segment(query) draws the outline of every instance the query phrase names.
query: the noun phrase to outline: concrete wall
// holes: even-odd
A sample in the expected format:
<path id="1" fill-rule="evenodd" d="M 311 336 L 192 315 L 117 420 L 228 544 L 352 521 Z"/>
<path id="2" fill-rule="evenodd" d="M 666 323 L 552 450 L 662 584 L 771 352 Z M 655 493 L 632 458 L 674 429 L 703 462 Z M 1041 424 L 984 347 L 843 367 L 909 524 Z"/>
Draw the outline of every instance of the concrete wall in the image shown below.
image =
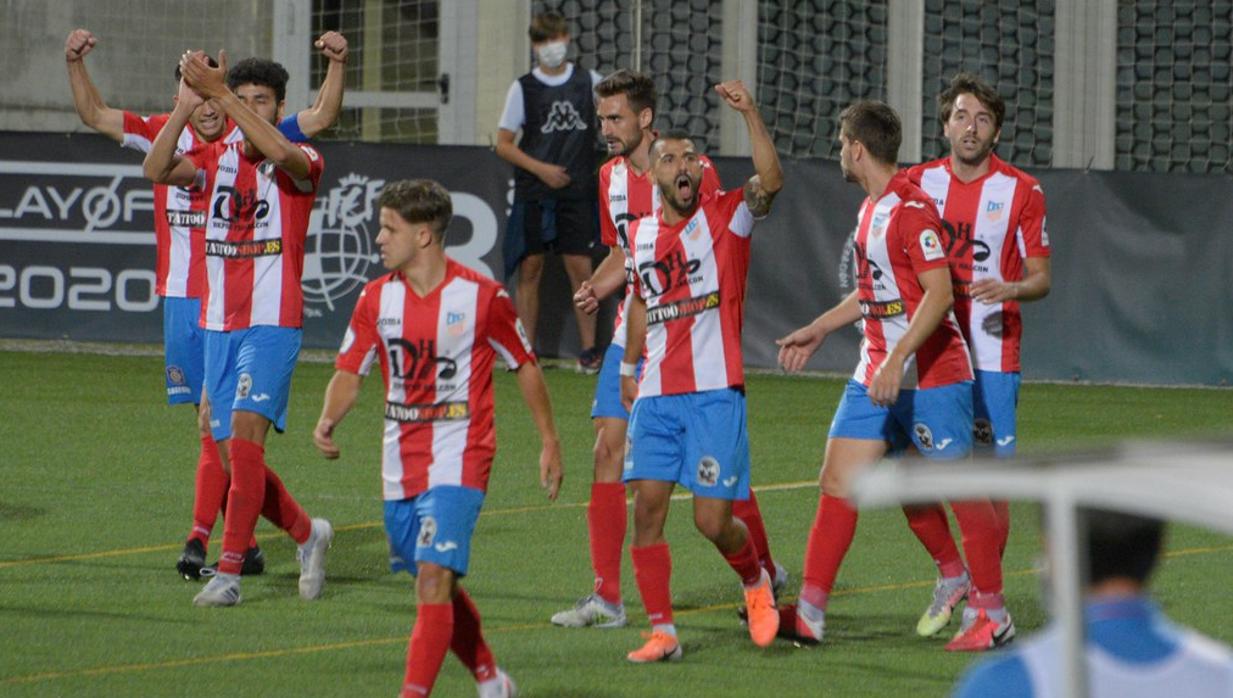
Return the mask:
<path id="1" fill-rule="evenodd" d="M 63 49 L 66 36 L 75 28 L 87 28 L 95 34 L 99 43 L 86 59 L 91 75 L 108 105 L 145 113 L 169 110 L 175 90 L 172 73 L 178 57 L 186 48 L 200 48 L 213 53 L 224 47 L 233 61 L 251 55 L 269 55 L 271 48 L 271 4 L 262 0 L 4 0 L 0 24 L 0 130 L 84 131 L 74 111 L 66 75 Z"/>

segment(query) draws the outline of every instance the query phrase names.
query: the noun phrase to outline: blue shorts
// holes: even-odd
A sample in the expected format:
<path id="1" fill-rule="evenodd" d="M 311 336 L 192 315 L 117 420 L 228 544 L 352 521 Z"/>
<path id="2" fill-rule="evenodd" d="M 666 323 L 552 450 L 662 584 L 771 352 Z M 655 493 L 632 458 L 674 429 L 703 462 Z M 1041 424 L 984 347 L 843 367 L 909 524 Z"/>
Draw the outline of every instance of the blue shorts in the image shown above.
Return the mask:
<path id="1" fill-rule="evenodd" d="M 969 456 L 972 446 L 972 380 L 929 389 L 901 390 L 896 402 L 888 407 L 874 405 L 868 395 L 866 387 L 858 381 L 849 380 L 831 424 L 829 437 L 886 441 L 889 453 L 894 454 L 905 450 L 909 441 L 927 458 L 939 460 L 955 460 Z"/>
<path id="2" fill-rule="evenodd" d="M 285 429 L 291 379 L 301 346 L 302 333 L 301 329 L 270 326 L 257 326 L 228 332 L 206 330 L 205 335 L 205 388 L 211 411 L 210 427 L 215 441 L 231 438 L 232 411 L 239 410 L 257 413 L 269 420 L 280 433 Z"/>
<path id="3" fill-rule="evenodd" d="M 201 303 L 199 298 L 163 297 L 163 318 L 166 386 L 168 404 L 199 404 L 204 377 L 204 331 L 200 326 Z"/>
<path id="4" fill-rule="evenodd" d="M 485 496 L 483 492 L 473 488 L 450 485 L 438 485 L 412 498 L 400 500 L 386 500 L 384 506 L 384 520 L 389 546 L 391 571 L 406 571 L 413 575 L 417 573 L 417 562 L 430 562 L 452 570 L 459 577 L 467 575 L 470 544 Z"/>
<path id="5" fill-rule="evenodd" d="M 613 418 L 629 421 L 629 412 L 625 410 L 621 398 L 621 378 L 619 371 L 624 355 L 624 348 L 611 343 L 605 351 L 599 374 L 591 412 L 591 418 Z M 640 359 L 635 372 L 640 376 L 644 361 Z"/>
<path id="6" fill-rule="evenodd" d="M 978 371 L 975 374 L 973 397 L 975 419 L 974 424 L 974 441 L 976 450 L 993 450 L 993 456 L 1000 458 L 1009 458 L 1015 456 L 1016 442 L 1016 413 L 1021 377 L 1019 372 Z"/>
<path id="7" fill-rule="evenodd" d="M 680 483 L 698 496 L 731 500 L 743 500 L 749 497 L 750 463 L 746 423 L 746 397 L 738 390 L 729 388 L 695 393 L 640 398 L 634 404 L 628 429 L 623 481 L 652 480 Z"/>

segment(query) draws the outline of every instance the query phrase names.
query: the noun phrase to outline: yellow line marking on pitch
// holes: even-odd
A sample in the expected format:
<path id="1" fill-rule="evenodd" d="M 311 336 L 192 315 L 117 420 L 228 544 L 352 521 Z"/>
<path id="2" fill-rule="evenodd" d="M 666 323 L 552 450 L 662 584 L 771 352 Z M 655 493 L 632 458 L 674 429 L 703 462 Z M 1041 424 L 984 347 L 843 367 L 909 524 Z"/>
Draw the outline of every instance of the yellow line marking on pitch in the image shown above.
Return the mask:
<path id="1" fill-rule="evenodd" d="M 157 552 L 175 551 L 182 547 L 182 543 L 115 549 L 111 550 L 4 561 L 0 561 L 0 570 L 25 566 L 106 558 Z M 496 516 L 557 510 L 583 508 L 587 506 L 587 502 L 570 502 L 512 507 L 482 511 L 481 516 Z M 803 481 L 767 485 L 754 488 L 756 492 L 788 491 L 816 485 L 816 481 Z M 371 521 L 337 526 L 336 532 L 366 530 L 383 526 L 383 521 Z M 282 536 L 282 532 L 261 534 L 255 537 L 259 540 L 275 539 Z M 673 495 L 674 500 L 690 499 L 693 495 L 687 492 Z"/>
<path id="2" fill-rule="evenodd" d="M 23 684 L 67 678 L 85 677 L 183 667 L 214 663 L 285 657 L 331 651 L 405 643 L 408 637 L 402 636 L 251 652 L 241 652 L 149 663 L 116 665 L 76 670 L 39 673 L 0 680 L 0 684 Z M 850 596 L 931 587 L 935 582 L 931 579 L 837 590 L 831 596 Z M 553 628 L 552 624 L 540 622 L 505 626 L 485 629 L 486 634 L 493 635 Z M 1166 557 L 1179 557 L 1233 551 L 1233 545 L 1189 548 L 1165 553 Z M 740 603 L 727 603 L 676 611 L 678 617 L 737 609 Z M 1036 567 L 1004 573 L 1004 577 L 1019 577 L 1039 573 Z"/>

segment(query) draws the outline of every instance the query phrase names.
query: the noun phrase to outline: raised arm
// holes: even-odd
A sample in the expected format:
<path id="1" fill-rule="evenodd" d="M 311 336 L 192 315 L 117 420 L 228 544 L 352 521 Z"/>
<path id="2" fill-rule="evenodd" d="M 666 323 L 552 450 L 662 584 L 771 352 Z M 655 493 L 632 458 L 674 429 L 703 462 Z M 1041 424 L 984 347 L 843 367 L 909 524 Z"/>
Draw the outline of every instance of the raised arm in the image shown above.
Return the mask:
<path id="1" fill-rule="evenodd" d="M 716 90 L 730 107 L 741 113 L 748 129 L 752 152 L 752 158 L 756 174 L 749 179 L 744 187 L 746 203 L 754 217 L 761 217 L 769 213 L 772 201 L 783 185 L 783 173 L 775 147 L 751 94 L 739 79 L 716 84 Z"/>
<path id="2" fill-rule="evenodd" d="M 328 460 L 339 458 L 340 450 L 335 444 L 332 437 L 335 429 L 357 401 L 363 381 L 363 376 L 337 369 L 326 389 L 322 412 L 313 434 L 314 444 Z"/>
<path id="3" fill-rule="evenodd" d="M 176 104 L 168 120 L 156 137 L 143 163 L 143 175 L 155 183 L 184 187 L 191 186 L 195 182 L 198 172 L 196 166 L 188 159 L 176 154 L 177 143 L 179 136 L 188 123 L 189 117 L 195 108 L 202 103 L 202 99 L 182 79 L 177 96 Z"/>
<path id="4" fill-rule="evenodd" d="M 93 83 L 85 66 L 84 57 L 96 46 L 97 40 L 90 31 L 83 29 L 76 29 L 69 34 L 65 43 L 65 54 L 70 87 L 75 108 L 83 124 L 119 143 L 123 143 L 123 112 L 108 106 Z"/>
<path id="5" fill-rule="evenodd" d="M 341 33 L 330 31 L 321 35 L 314 44 L 329 61 L 326 75 L 319 90 L 313 106 L 297 113 L 297 124 L 304 135 L 311 138 L 328 129 L 336 123 L 341 111 L 345 82 L 345 69 L 349 52 L 348 42 Z"/>
<path id="6" fill-rule="evenodd" d="M 275 126 L 244 105 L 225 83 L 226 66 L 226 53 L 220 50 L 217 69 L 210 67 L 203 52 L 198 51 L 185 54 L 181 61 L 181 71 L 188 84 L 205 99 L 215 99 L 219 107 L 239 126 L 248 142 L 265 157 L 297 181 L 307 179 L 311 169 L 308 157 L 302 150 L 286 138 Z"/>
<path id="7" fill-rule="evenodd" d="M 546 489 L 549 500 L 555 500 L 558 496 L 563 477 L 559 439 L 553 418 L 551 403 L 540 367 L 532 361 L 527 361 L 519 366 L 516 373 L 519 388 L 530 411 L 541 439 L 541 449 L 539 464 L 541 487 Z"/>

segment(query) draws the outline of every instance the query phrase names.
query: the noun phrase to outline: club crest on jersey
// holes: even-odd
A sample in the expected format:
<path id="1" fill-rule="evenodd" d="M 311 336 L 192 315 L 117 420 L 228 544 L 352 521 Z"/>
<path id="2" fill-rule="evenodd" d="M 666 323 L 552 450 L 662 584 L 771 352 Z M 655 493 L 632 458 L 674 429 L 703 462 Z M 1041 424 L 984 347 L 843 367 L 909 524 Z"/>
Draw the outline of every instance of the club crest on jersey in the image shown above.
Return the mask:
<path id="1" fill-rule="evenodd" d="M 248 397 L 252 388 L 252 376 L 248 373 L 241 373 L 238 378 L 236 390 L 236 399 L 244 399 Z"/>
<path id="2" fill-rule="evenodd" d="M 945 252 L 938 236 L 937 232 L 931 229 L 924 229 L 919 236 L 919 243 L 925 260 L 930 261 L 944 258 Z"/>
<path id="3" fill-rule="evenodd" d="M 927 451 L 933 449 L 933 436 L 931 431 L 928 426 L 923 423 L 916 423 L 913 428 L 918 443 L 921 449 Z"/>
<path id="4" fill-rule="evenodd" d="M 698 464 L 697 471 L 697 481 L 700 485 L 708 487 L 714 487 L 718 482 L 720 471 L 720 465 L 714 457 L 710 456 L 703 456 Z"/>
<path id="5" fill-rule="evenodd" d="M 984 418 L 979 418 L 974 421 L 973 432 L 974 442 L 978 444 L 987 446 L 993 444 L 993 433 L 992 426 L 989 420 Z"/>
<path id="6" fill-rule="evenodd" d="M 885 212 L 877 212 L 873 217 L 870 226 L 869 235 L 876 238 L 880 236 L 884 233 L 889 214 Z"/>
<path id="7" fill-rule="evenodd" d="M 982 330 L 988 335 L 992 337 L 999 338 L 1003 336 L 1004 329 L 1003 324 L 1003 315 L 1001 311 L 997 311 L 987 316 L 982 322 Z"/>
<path id="8" fill-rule="evenodd" d="M 989 201 L 986 206 L 985 214 L 987 219 L 992 222 L 999 221 L 1004 211 L 1005 203 L 1003 202 Z"/>
<path id="9" fill-rule="evenodd" d="M 554 131 L 563 131 L 576 130 L 583 131 L 587 130 L 587 125 L 571 102 L 563 100 L 553 102 L 544 124 L 540 129 L 542 133 L 548 134 Z"/>
<path id="10" fill-rule="evenodd" d="M 437 523 L 434 517 L 430 516 L 425 516 L 420 525 L 420 530 L 416 542 L 417 547 L 427 547 L 431 546 L 436 536 L 437 530 Z"/>

